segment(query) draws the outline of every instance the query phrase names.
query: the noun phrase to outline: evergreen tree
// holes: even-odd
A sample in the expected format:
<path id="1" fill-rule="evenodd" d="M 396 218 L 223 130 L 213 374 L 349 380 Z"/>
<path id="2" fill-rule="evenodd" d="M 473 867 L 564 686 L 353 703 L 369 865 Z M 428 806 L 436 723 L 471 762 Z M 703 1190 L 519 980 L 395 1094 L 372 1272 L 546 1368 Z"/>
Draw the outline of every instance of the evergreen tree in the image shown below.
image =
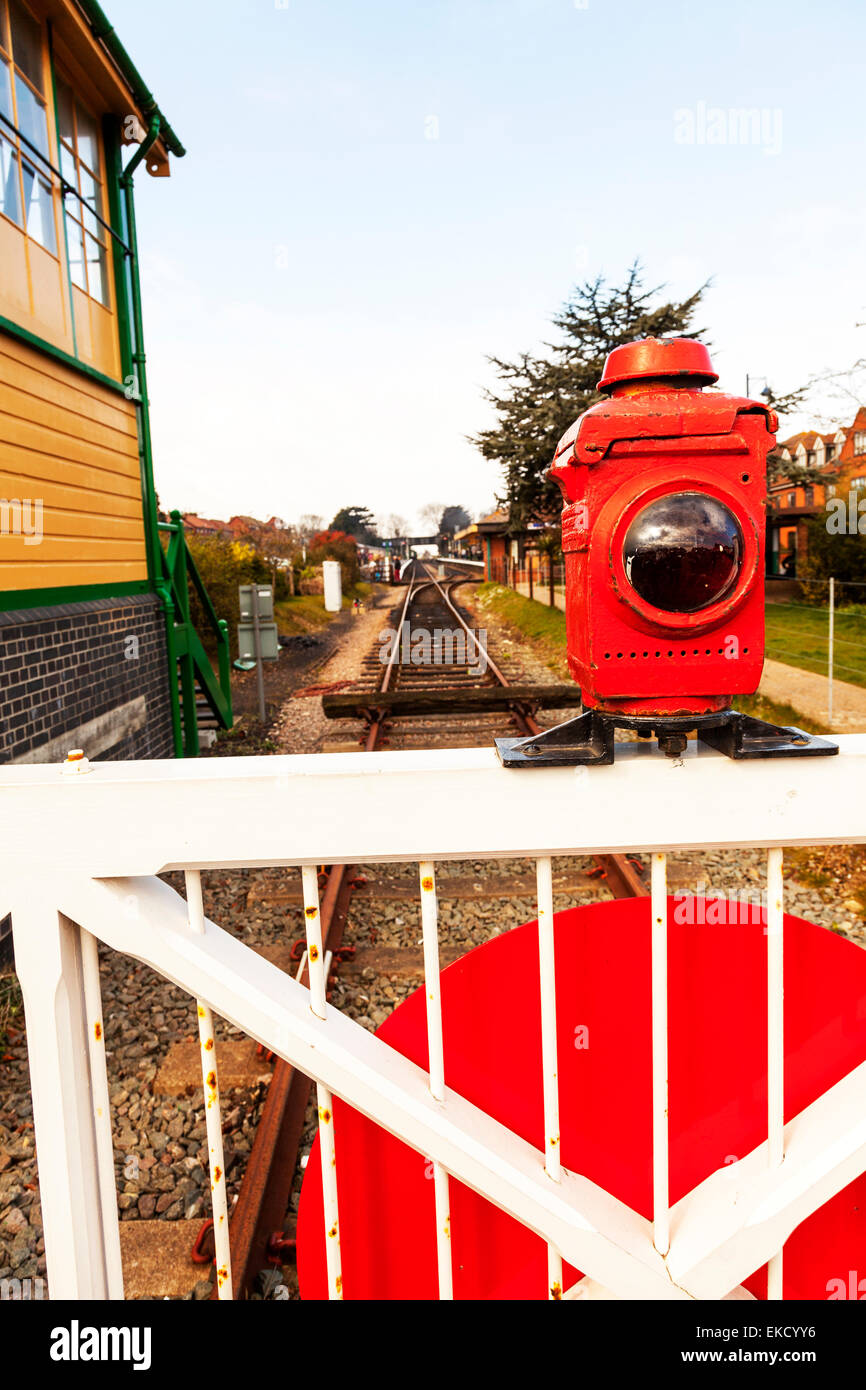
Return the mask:
<path id="1" fill-rule="evenodd" d="M 468 512 L 461 505 L 450 505 L 443 509 L 438 525 L 441 534 L 452 536 L 458 531 L 470 525 L 471 519 Z"/>
<path id="2" fill-rule="evenodd" d="M 374 542 L 376 538 L 376 522 L 374 516 L 366 507 L 358 506 L 342 507 L 333 519 L 329 529 L 333 531 L 341 531 L 354 537 L 363 544 L 369 544 Z"/>
<path id="3" fill-rule="evenodd" d="M 558 521 L 562 503 L 558 487 L 542 477 L 551 463 L 558 440 L 575 419 L 600 398 L 596 388 L 606 356 L 613 348 L 638 338 L 653 336 L 699 336 L 703 330 L 694 328 L 692 321 L 706 287 L 702 286 L 684 301 L 656 303 L 662 287 L 644 290 L 639 263 L 634 263 L 621 286 L 610 286 L 600 276 L 577 287 L 553 321 L 563 336 L 561 342 L 547 345 L 551 355 L 543 358 L 524 352 L 512 363 L 493 356 L 489 358 L 503 384 L 502 390 L 486 392 L 499 417 L 499 424 L 470 438 L 485 458 L 500 462 L 504 471 L 505 495 L 498 500 L 509 504 L 512 523 L 521 524 L 531 520 Z"/>

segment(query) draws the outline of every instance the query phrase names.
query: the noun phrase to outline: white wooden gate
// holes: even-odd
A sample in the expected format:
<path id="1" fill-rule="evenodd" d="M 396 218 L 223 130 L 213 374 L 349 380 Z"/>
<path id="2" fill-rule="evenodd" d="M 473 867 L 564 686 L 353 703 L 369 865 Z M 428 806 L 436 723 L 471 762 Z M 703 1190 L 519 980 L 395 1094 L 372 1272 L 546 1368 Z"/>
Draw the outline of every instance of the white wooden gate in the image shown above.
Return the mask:
<path id="1" fill-rule="evenodd" d="M 0 916 L 12 911 L 17 969 L 24 992 L 49 1284 L 54 1298 L 121 1298 L 123 1293 L 96 941 L 141 960 L 197 999 L 203 1050 L 221 1295 L 231 1296 L 218 1092 L 211 1010 L 316 1080 L 325 1153 L 334 1153 L 331 1096 L 338 1096 L 435 1162 L 440 1295 L 452 1294 L 447 1215 L 449 1175 L 455 1177 L 537 1233 L 548 1244 L 551 1295 L 559 1296 L 563 1258 L 587 1274 L 567 1296 L 672 1299 L 746 1297 L 741 1281 L 769 1260 L 771 1297 L 780 1297 L 783 1243 L 798 1224 L 866 1169 L 866 1061 L 783 1126 L 782 855 L 785 846 L 866 842 L 866 736 L 841 738 L 838 757 L 736 763 L 695 745 L 674 762 L 643 745 L 626 745 L 612 768 L 504 771 L 492 749 L 157 762 L 1 768 Z M 550 856 L 629 851 L 652 853 L 653 929 L 654 1219 L 649 1221 L 558 1160 L 554 972 Z M 665 856 L 668 851 L 741 846 L 768 848 L 768 1141 L 669 1208 L 667 1185 L 667 1049 Z M 537 864 L 547 1152 L 540 1152 L 443 1084 L 435 861 L 522 856 Z M 427 980 L 430 1072 L 419 1068 L 325 1002 L 316 864 L 417 861 Z M 199 873 L 204 868 L 297 865 L 303 872 L 310 974 L 308 990 L 202 916 Z M 339 1164 L 324 1163 L 330 1295 L 340 1297 Z M 155 876 L 167 869 L 187 872 L 187 902 Z"/>

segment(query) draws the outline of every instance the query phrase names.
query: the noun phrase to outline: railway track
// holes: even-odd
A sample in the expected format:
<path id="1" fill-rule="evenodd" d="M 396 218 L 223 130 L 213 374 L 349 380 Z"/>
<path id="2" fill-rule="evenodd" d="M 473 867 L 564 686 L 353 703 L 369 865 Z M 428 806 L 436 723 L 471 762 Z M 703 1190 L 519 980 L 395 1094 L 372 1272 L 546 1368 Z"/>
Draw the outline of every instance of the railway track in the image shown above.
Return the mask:
<path id="1" fill-rule="evenodd" d="M 539 707 L 568 709 L 580 706 L 580 692 L 572 685 L 513 685 L 489 652 L 484 632 L 473 628 L 469 614 L 460 604 L 455 591 L 470 580 L 465 573 L 439 579 L 430 573 L 429 565 L 415 561 L 405 593 L 392 611 L 386 637 L 366 658 L 362 678 L 354 690 L 323 697 L 323 710 L 331 718 L 360 720 L 364 734 L 356 739 L 366 750 L 489 746 L 504 731 L 526 734 L 539 730 L 535 717 Z"/>
<path id="2" fill-rule="evenodd" d="M 324 712 L 335 720 L 354 721 L 354 743 L 371 752 L 380 749 L 445 748 L 491 746 L 495 737 L 509 731 L 527 736 L 541 731 L 539 709 L 563 710 L 580 704 L 579 692 L 572 686 L 513 684 L 487 650 L 484 634 L 473 629 L 470 615 L 457 599 L 456 590 L 471 578 L 463 572 L 435 577 L 426 563 L 415 561 L 407 577 L 407 587 L 390 614 L 390 643 L 381 643 L 365 658 L 362 676 L 355 689 L 323 697 Z M 230 1226 L 233 1275 L 238 1298 L 248 1293 L 260 1269 L 283 1258 L 293 1240 L 283 1232 L 311 1089 L 309 1079 L 278 1058 Z M 322 926 L 325 949 L 335 957 L 341 945 L 357 871 L 353 866 L 338 865 L 322 870 Z M 620 855 L 598 856 L 590 875 L 602 879 L 615 898 L 647 894 L 640 865 Z M 367 952 L 368 966 L 394 971 L 395 962 Z M 411 976 L 413 962 L 405 961 Z"/>

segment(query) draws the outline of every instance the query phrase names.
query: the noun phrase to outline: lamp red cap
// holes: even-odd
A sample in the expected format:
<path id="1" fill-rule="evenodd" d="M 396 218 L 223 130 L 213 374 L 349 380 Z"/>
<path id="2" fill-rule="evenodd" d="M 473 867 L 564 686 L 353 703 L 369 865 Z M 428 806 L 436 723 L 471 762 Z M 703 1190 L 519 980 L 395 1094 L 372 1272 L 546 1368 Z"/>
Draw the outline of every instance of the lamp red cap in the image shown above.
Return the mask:
<path id="1" fill-rule="evenodd" d="M 708 350 L 700 341 L 681 338 L 663 339 L 647 338 L 616 347 L 607 357 L 598 388 L 607 392 L 617 385 L 649 378 L 689 378 L 694 385 L 708 385 L 718 381 L 718 374 L 714 372 Z"/>

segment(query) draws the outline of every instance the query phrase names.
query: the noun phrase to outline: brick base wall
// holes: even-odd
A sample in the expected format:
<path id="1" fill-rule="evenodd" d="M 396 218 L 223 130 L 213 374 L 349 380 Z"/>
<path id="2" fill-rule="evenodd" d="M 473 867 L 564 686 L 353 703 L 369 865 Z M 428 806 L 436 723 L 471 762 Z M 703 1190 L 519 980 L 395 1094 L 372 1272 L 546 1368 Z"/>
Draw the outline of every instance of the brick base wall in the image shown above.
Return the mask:
<path id="1" fill-rule="evenodd" d="M 82 746 L 86 754 L 105 760 L 173 757 L 173 748 L 164 619 L 160 601 L 154 594 L 106 599 L 0 614 L 0 762 L 61 760 L 68 747 Z M 61 739 L 64 752 L 54 745 Z"/>

